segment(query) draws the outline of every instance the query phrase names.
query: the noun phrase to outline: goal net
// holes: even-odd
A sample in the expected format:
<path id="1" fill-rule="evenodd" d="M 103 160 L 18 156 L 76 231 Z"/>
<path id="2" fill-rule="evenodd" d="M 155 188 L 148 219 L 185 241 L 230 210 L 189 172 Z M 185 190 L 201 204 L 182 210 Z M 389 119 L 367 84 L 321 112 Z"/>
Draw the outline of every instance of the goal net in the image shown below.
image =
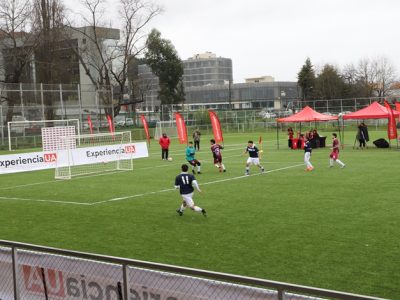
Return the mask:
<path id="1" fill-rule="evenodd" d="M 81 135 L 63 136 L 58 139 L 57 160 L 55 174 L 55 179 L 70 179 L 75 176 L 80 176 L 120 170 L 133 170 L 133 163 L 132 161 L 135 148 L 131 141 L 131 132 L 117 132 L 113 133 L 106 133 Z"/>
<path id="2" fill-rule="evenodd" d="M 179 137 L 178 136 L 175 121 L 158 121 L 156 124 L 154 139 L 157 140 L 161 137 L 163 133 L 166 133 L 168 137 L 173 138 Z"/>
<path id="3" fill-rule="evenodd" d="M 14 121 L 8 122 L 8 137 L 9 151 L 10 151 L 22 148 L 32 148 L 43 147 L 42 142 L 42 128 L 60 127 L 64 127 L 73 126 L 75 131 L 74 135 L 80 135 L 80 123 L 78 119 L 68 119 L 66 120 L 51 120 L 29 121 Z"/>

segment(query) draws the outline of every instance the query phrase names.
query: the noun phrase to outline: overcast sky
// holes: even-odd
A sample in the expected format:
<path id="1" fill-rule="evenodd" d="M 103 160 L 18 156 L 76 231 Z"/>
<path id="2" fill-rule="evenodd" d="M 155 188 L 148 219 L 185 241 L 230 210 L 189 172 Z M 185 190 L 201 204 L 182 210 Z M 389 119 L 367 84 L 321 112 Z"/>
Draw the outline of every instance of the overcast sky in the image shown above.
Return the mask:
<path id="1" fill-rule="evenodd" d="M 164 12 L 151 23 L 151 27 L 157 28 L 163 37 L 171 41 L 182 59 L 187 59 L 195 54 L 210 51 L 221 57 L 232 58 L 234 82 L 243 82 L 244 78 L 269 75 L 280 81 L 296 81 L 298 72 L 308 56 L 316 67 L 329 63 L 342 67 L 347 64 L 356 63 L 362 58 L 387 57 L 399 74 L 400 70 L 400 0 L 251 0 L 245 1 L 233 0 L 152 0 L 165 8 Z M 118 0 L 108 0 L 110 4 Z"/>

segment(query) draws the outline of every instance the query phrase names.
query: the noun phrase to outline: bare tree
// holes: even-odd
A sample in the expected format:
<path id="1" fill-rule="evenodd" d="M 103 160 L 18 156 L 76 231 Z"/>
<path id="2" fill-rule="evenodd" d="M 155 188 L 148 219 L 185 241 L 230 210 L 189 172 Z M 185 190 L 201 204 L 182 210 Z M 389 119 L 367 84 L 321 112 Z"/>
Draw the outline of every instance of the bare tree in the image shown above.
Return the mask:
<path id="1" fill-rule="evenodd" d="M 128 78 L 128 67 L 133 63 L 137 63 L 137 59 L 144 52 L 147 33 L 143 30 L 149 22 L 156 16 L 162 12 L 162 8 L 152 3 L 141 0 L 120 0 L 120 16 L 123 23 L 123 27 L 121 31 L 122 38 L 116 49 L 118 63 L 118 67 L 111 70 L 112 75 L 119 88 L 119 95 L 117 108 L 118 110 L 123 99 L 123 94 Z M 144 93 L 147 93 L 149 87 L 147 82 L 142 81 L 136 77 L 130 82 L 131 86 L 130 94 L 132 95 L 128 104 L 132 104 L 134 112 L 136 103 L 142 102 L 144 98 Z M 139 94 L 139 99 L 133 96 Z"/>
<path id="2" fill-rule="evenodd" d="M 32 7 L 29 0 L 0 0 L 0 43 L 1 47 L 0 62 L 1 64 L 0 69 L 2 73 L 0 76 L 1 80 L 6 83 L 18 83 L 29 77 L 29 67 L 35 48 L 35 39 L 28 33 L 32 25 Z M 2 95 L 1 101 L 7 102 L 8 108 L 5 122 L 11 121 L 14 111 L 14 107 L 19 98 L 17 94 L 9 93 Z"/>
<path id="3" fill-rule="evenodd" d="M 357 67 L 357 74 L 356 72 L 358 89 L 361 97 L 371 97 L 373 96 L 374 88 L 376 81 L 377 76 L 376 71 L 370 59 L 365 58 L 360 60 Z"/>
<path id="4" fill-rule="evenodd" d="M 64 11 L 65 9 L 60 0 L 34 0 L 34 21 L 32 31 L 36 36 L 38 43 L 35 52 L 35 64 L 37 81 L 42 83 L 51 84 L 59 83 L 63 81 L 62 74 L 65 68 L 65 64 L 62 64 L 60 58 L 64 43 L 67 38 L 65 34 L 65 22 Z M 44 99 L 45 109 L 45 118 L 48 120 L 54 119 L 54 106 L 53 108 L 54 96 L 51 94 L 47 94 Z"/>
<path id="5" fill-rule="evenodd" d="M 101 0 L 84 0 L 83 3 L 89 17 L 83 16 L 84 23 L 85 27 L 77 27 L 71 26 L 72 30 L 85 37 L 88 41 L 86 44 L 78 49 L 77 54 L 82 65 L 92 84 L 97 85 L 106 86 L 110 88 L 113 83 L 116 83 L 118 87 L 118 103 L 115 108 L 115 113 L 118 113 L 122 102 L 126 87 L 128 78 L 128 66 L 143 53 L 145 45 L 145 39 L 146 35 L 145 28 L 150 21 L 161 12 L 161 8 L 153 3 L 142 0 L 120 0 L 120 9 L 119 13 L 122 24 L 121 34 L 114 42 L 105 35 L 100 33 L 108 31 L 112 32 L 112 29 L 105 29 L 105 22 L 103 17 L 104 9 L 104 2 Z M 110 108 L 110 103 L 109 97 L 104 97 L 101 102 Z"/>
<path id="6" fill-rule="evenodd" d="M 376 81 L 374 87 L 374 89 L 378 97 L 385 97 L 390 95 L 391 91 L 391 87 L 396 81 L 396 72 L 394 66 L 390 63 L 388 59 L 384 57 L 382 57 L 373 61 L 373 66 L 376 76 Z"/>

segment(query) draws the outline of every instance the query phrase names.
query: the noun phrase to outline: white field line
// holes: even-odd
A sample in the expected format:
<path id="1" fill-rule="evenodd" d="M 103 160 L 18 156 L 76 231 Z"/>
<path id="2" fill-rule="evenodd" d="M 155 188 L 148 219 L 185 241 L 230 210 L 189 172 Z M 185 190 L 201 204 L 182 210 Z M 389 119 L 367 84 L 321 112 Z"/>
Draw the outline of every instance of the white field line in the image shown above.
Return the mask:
<path id="1" fill-rule="evenodd" d="M 158 194 L 166 192 L 175 191 L 175 188 L 166 189 L 138 194 L 121 197 L 114 198 L 102 201 L 99 201 L 90 203 L 82 202 L 64 201 L 60 200 L 40 199 L 21 198 L 15 197 L 0 197 L 0 200 L 28 201 L 33 202 L 53 203 L 58 204 L 78 205 L 83 206 L 92 206 L 107 203 L 120 201 L 151 195 Z M 247 176 L 246 175 L 228 178 L 207 182 L 200 184 L 200 186 L 213 184 L 230 181 L 241 179 L 248 177 L 261 175 L 293 168 L 305 165 L 303 164 L 298 164 L 290 166 L 271 170 L 262 173 L 258 173 Z"/>
<path id="2" fill-rule="evenodd" d="M 52 203 L 63 204 L 81 205 L 85 206 L 89 206 L 92 204 L 90 203 L 75 202 L 69 201 L 63 201 L 43 199 L 31 199 L 27 198 L 9 197 L 0 197 L 0 200 L 6 200 L 21 201 L 40 202 Z"/>
<path id="3" fill-rule="evenodd" d="M 52 180 L 50 181 L 45 181 L 14 186 L 0 187 L 0 190 L 7 190 L 21 188 L 29 187 L 37 185 L 48 184 L 58 183 L 65 182 L 64 180 Z M 138 170 L 148 170 L 153 169 L 164 168 L 172 166 L 181 166 L 182 162 L 178 163 L 170 163 L 148 167 L 136 168 L 134 167 L 133 171 Z M 81 176 L 70 179 L 71 180 L 81 180 L 87 178 L 102 176 L 119 173 L 124 172 L 130 172 L 128 171 L 123 171 L 119 170 L 121 171 L 110 172 L 92 175 Z M 247 158 L 241 154 L 231 155 L 227 156 L 223 155 L 224 162 L 228 158 L 239 157 L 243 156 L 244 162 Z M 286 162 L 272 161 L 267 161 L 263 160 L 262 163 L 265 164 L 275 164 L 288 163 Z M 241 148 L 229 149 L 224 149 L 223 152 L 235 151 L 244 149 L 242 146 Z M 201 162 L 207 163 L 213 160 L 206 160 L 202 159 Z M 211 150 L 209 155 L 212 156 Z M 184 159 L 184 155 L 182 155 L 182 159 Z"/>
<path id="4" fill-rule="evenodd" d="M 11 189 L 28 187 L 38 185 L 55 183 L 67 182 L 64 180 L 57 180 L 56 179 L 49 181 L 45 181 L 27 184 L 14 186 L 2 187 L 1 186 L 0 190 L 7 190 Z M 79 180 L 84 179 L 89 177 L 91 178 L 92 177 L 103 176 L 117 173 L 126 172 L 128 171 L 120 170 L 119 171 L 103 173 L 99 174 L 85 176 L 85 175 L 78 177 L 70 179 L 71 180 Z"/>
<path id="5" fill-rule="evenodd" d="M 228 178 L 212 181 L 199 184 L 199 186 L 201 186 L 213 184 L 230 181 L 241 179 L 249 177 L 254 176 L 264 175 L 270 173 L 284 170 L 301 166 L 304 166 L 303 162 L 302 164 L 298 164 L 286 167 L 270 170 L 263 173 L 258 173 L 247 176 L 246 175 Z M 127 196 L 114 198 L 102 201 L 95 202 L 91 203 L 91 205 L 95 205 L 113 202 L 121 201 L 134 198 L 150 195 L 162 193 L 177 190 L 173 188 L 169 188 L 171 189 L 165 189 L 157 191 L 149 192 L 138 194 Z"/>

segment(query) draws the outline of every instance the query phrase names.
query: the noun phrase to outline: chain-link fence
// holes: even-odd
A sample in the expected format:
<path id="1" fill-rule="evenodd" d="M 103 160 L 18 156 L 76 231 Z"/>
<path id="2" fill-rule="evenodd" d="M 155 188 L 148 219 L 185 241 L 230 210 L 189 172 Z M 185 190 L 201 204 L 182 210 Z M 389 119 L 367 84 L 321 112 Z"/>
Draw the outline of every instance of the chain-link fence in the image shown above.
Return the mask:
<path id="1" fill-rule="evenodd" d="M 0 84 L 0 94 L 2 102 L 0 109 L 0 149 L 8 149 L 11 143 L 13 149 L 41 147 L 41 136 L 39 128 L 29 128 L 8 132 L 7 121 L 61 120 L 76 119 L 80 120 L 80 133 L 96 133 L 109 131 L 108 115 L 112 116 L 116 130 L 130 130 L 134 140 L 144 140 L 145 136 L 141 126 L 140 115 L 144 114 L 150 126 L 150 135 L 154 137 L 155 128 L 158 121 L 163 120 L 174 120 L 174 112 L 179 111 L 184 116 L 189 136 L 194 129 L 198 128 L 204 133 L 211 133 L 211 126 L 207 109 L 213 109 L 218 110 L 218 114 L 224 133 L 239 133 L 261 131 L 276 130 L 276 118 L 286 117 L 308 105 L 320 112 L 333 115 L 342 115 L 366 107 L 374 101 L 382 102 L 384 98 L 362 98 L 306 101 L 291 99 L 257 99 L 250 101 L 246 100 L 246 109 L 228 109 L 234 107 L 221 107 L 216 103 L 177 105 L 163 105 L 158 112 L 144 112 L 138 111 L 129 105 L 125 105 L 118 116 L 114 116 L 113 102 L 116 102 L 111 88 L 101 87 L 90 85 L 74 85 L 24 84 Z M 372 129 L 387 124 L 385 120 L 372 120 L 367 123 Z M 346 127 L 355 127 L 357 121 L 346 121 Z M 287 126 L 280 124 L 280 130 L 285 131 Z M 324 123 L 319 126 L 329 127 L 330 123 Z M 391 97 L 390 101 L 399 100 Z M 310 128 L 313 124 L 308 124 Z"/>
<path id="2" fill-rule="evenodd" d="M 0 299 L 5 300 L 18 299 L 46 300 L 75 299 L 120 300 L 129 299 L 133 300 L 146 299 L 165 300 L 236 299 L 246 300 L 255 299 L 290 299 L 294 300 L 317 299 L 379 299 L 377 298 L 284 283 L 254 278 L 161 264 L 62 250 L 6 241 L 0 241 Z"/>

